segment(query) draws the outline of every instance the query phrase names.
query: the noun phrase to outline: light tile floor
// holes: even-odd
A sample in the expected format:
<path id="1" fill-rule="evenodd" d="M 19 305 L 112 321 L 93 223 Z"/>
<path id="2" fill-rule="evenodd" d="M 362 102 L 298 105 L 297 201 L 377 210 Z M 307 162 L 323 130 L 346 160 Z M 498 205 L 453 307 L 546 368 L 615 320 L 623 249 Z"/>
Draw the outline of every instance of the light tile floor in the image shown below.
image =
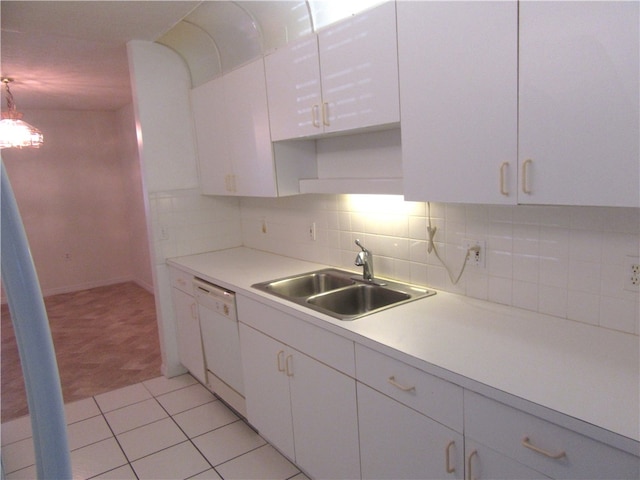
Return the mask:
<path id="1" fill-rule="evenodd" d="M 170 379 L 161 377 L 65 405 L 72 466 L 74 479 L 242 479 L 308 479 L 297 468 L 270 445 L 233 412 L 188 374 Z M 2 444 L 2 461 L 7 479 L 34 479 L 36 474 L 29 416 L 3 423 L 1 432 Z"/>

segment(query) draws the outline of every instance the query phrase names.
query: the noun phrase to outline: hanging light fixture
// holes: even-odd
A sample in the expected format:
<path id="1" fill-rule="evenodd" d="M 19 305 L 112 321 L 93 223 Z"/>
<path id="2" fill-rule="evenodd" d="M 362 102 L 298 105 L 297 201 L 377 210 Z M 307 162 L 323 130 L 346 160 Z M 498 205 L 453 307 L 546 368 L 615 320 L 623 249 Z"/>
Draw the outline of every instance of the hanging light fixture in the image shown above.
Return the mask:
<path id="1" fill-rule="evenodd" d="M 5 85 L 8 111 L 2 111 L 2 120 L 0 120 L 0 149 L 9 148 L 39 148 L 43 143 L 43 134 L 36 128 L 21 120 L 23 114 L 17 111 L 9 85 L 14 79 L 4 77 L 0 80 Z"/>

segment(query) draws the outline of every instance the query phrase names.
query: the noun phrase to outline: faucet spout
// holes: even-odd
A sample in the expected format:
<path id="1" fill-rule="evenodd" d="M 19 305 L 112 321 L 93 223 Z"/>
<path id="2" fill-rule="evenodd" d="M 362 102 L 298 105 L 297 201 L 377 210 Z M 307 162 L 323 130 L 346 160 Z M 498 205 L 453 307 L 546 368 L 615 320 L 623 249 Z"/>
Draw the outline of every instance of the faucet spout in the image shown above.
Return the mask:
<path id="1" fill-rule="evenodd" d="M 372 252 L 366 249 L 357 238 L 354 243 L 360 247 L 362 251 L 357 254 L 355 261 L 355 266 L 363 266 L 363 279 L 369 282 L 374 282 L 373 261 L 373 256 Z"/>

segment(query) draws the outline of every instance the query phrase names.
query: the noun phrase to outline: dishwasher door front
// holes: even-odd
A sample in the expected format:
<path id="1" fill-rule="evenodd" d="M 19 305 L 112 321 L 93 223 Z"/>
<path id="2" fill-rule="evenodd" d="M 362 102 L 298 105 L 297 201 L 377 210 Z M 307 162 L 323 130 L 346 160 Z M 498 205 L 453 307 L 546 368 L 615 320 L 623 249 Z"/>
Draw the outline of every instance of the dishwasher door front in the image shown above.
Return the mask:
<path id="1" fill-rule="evenodd" d="M 214 392 L 243 414 L 243 406 L 237 403 L 244 403 L 244 390 L 240 349 L 239 333 L 235 305 L 235 294 L 219 287 L 195 279 L 194 284 L 194 291 L 197 301 L 207 374 L 207 382 Z"/>

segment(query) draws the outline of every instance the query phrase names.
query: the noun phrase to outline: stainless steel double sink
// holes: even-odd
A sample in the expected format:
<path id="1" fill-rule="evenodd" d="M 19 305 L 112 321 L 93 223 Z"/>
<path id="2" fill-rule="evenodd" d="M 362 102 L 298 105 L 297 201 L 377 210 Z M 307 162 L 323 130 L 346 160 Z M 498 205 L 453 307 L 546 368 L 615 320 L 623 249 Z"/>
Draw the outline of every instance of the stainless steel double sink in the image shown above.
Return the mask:
<path id="1" fill-rule="evenodd" d="M 257 289 L 342 320 L 353 320 L 375 312 L 422 298 L 434 295 L 435 291 L 425 289 L 402 283 L 385 280 L 366 281 L 352 272 L 331 268 L 327 268 L 311 272 L 259 283 L 252 286 Z"/>

